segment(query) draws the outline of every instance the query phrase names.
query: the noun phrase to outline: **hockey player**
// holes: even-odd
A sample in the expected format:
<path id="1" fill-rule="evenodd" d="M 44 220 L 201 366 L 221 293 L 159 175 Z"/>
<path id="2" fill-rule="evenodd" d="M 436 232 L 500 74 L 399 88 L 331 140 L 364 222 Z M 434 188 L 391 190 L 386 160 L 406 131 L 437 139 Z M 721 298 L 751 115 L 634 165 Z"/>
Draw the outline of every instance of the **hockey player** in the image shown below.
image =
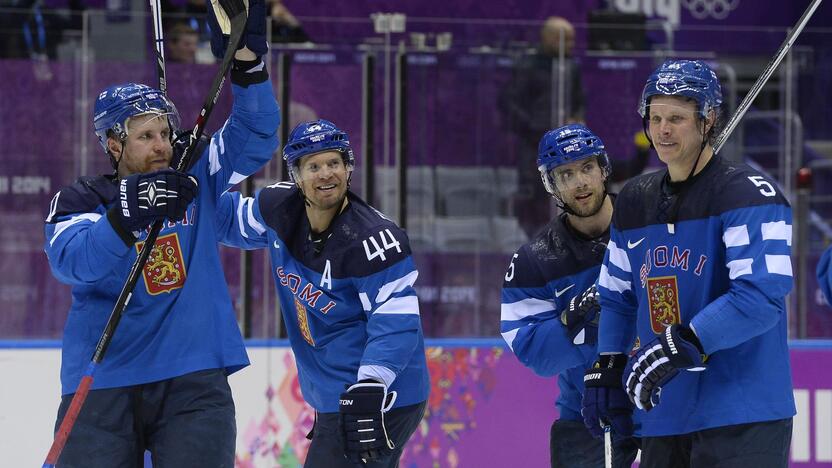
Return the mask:
<path id="1" fill-rule="evenodd" d="M 539 142 L 537 163 L 545 188 L 556 200 L 563 213 L 551 221 L 545 229 L 515 253 L 506 274 L 502 292 L 501 321 L 502 336 L 521 362 L 542 376 L 557 376 L 560 393 L 557 402 L 560 418 L 551 426 L 550 439 L 551 466 L 555 467 L 604 466 L 604 446 L 583 426 L 580 410 L 584 370 L 595 360 L 598 316 L 598 305 L 595 285 L 606 248 L 613 209 L 612 199 L 605 189 L 612 170 L 603 142 L 584 125 L 572 124 L 547 132 Z M 632 438 L 616 439 L 615 466 L 629 466 L 635 457 L 636 449 Z M 633 425 L 629 418 L 623 424 Z"/>
<path id="2" fill-rule="evenodd" d="M 154 466 L 232 467 L 235 459 L 235 408 L 226 376 L 249 364 L 221 267 L 214 221 L 218 196 L 269 161 L 277 145 L 278 107 L 260 55 L 266 53 L 264 3 L 251 0 L 245 47 L 237 51 L 231 74 L 234 107 L 224 127 L 214 134 L 186 175 L 168 168 L 172 158 L 182 154 L 172 148 L 172 136 L 180 127 L 175 105 L 154 88 L 132 83 L 109 87 L 99 94 L 94 109 L 94 130 L 115 171 L 110 175 L 82 177 L 53 196 L 45 226 L 45 251 L 55 278 L 72 286 L 72 303 L 64 330 L 61 376 L 62 398 L 55 427 L 59 427 L 143 241 L 149 225 L 158 220 L 166 220 L 104 358 L 97 370 L 95 381 L 58 462 L 58 467 L 142 467 L 145 449 L 151 452 Z"/>
<path id="3" fill-rule="evenodd" d="M 667 61 L 649 76 L 638 107 L 648 135 L 666 169 L 630 180 L 618 197 L 599 283 L 602 311 L 598 341 L 599 361 L 586 373 L 583 412 L 589 424 L 595 426 L 624 417 L 634 404 L 641 424 L 642 467 L 693 466 L 747 467 L 786 467 L 788 462 L 794 404 L 790 373 L 785 296 L 792 287 L 790 206 L 773 182 L 744 164 L 735 164 L 713 154 L 712 142 L 722 100 L 721 88 L 715 73 L 702 61 Z M 641 346 L 628 360 L 627 354 L 636 339 Z"/>
<path id="4" fill-rule="evenodd" d="M 224 195 L 218 212 L 224 244 L 245 248 L 269 248 L 277 293 L 296 363 L 303 397 L 317 412 L 312 437 L 304 467 L 351 467 L 361 463 L 373 467 L 396 467 L 404 446 L 422 418 L 429 389 L 429 384 L 418 300 L 413 285 L 418 276 L 405 232 L 348 190 L 355 160 L 347 135 L 326 119 L 299 124 L 291 133 L 283 154 L 292 182 L 280 182 L 262 189 L 251 199 L 234 192 Z"/>

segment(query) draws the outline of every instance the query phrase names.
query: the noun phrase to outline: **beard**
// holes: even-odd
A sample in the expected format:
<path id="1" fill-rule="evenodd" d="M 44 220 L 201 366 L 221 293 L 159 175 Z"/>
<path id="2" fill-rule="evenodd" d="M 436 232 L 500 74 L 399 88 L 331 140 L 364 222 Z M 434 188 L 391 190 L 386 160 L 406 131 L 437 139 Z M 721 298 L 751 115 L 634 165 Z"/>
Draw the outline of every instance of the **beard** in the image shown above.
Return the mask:
<path id="1" fill-rule="evenodd" d="M 579 206 L 574 197 L 571 199 L 572 203 L 563 203 L 572 211 L 574 215 L 583 218 L 591 217 L 597 214 L 602 208 L 607 191 L 603 190 L 600 192 L 595 192 L 591 197 L 591 201 L 588 206 Z"/>

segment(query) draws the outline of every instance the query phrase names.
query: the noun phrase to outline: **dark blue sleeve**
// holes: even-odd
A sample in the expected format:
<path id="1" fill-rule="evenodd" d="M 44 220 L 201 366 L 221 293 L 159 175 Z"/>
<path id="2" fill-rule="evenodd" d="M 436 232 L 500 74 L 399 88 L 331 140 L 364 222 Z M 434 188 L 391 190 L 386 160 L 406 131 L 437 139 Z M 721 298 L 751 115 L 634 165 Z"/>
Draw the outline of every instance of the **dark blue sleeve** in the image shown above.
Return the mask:
<path id="1" fill-rule="evenodd" d="M 589 356 L 595 352 L 594 346 L 582 345 L 574 345 L 569 338 L 566 328 L 560 321 L 559 313 L 572 295 L 556 298 L 553 289 L 556 283 L 548 283 L 531 260 L 524 245 L 514 256 L 506 273 L 501 294 L 501 334 L 509 347 L 522 363 L 540 376 L 554 376 L 565 370 L 585 363 Z M 577 294 L 583 290 L 578 287 L 572 286 Z"/>

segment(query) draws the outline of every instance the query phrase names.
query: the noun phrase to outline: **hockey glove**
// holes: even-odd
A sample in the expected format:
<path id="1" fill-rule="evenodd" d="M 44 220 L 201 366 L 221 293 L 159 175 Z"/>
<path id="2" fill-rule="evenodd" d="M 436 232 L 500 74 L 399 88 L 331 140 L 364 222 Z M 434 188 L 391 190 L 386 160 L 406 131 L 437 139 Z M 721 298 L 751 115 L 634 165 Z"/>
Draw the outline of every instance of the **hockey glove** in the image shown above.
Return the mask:
<path id="1" fill-rule="evenodd" d="M 630 359 L 626 368 L 624 386 L 631 401 L 640 409 L 648 411 L 659 404 L 661 388 L 679 373 L 679 370 L 698 371 L 705 370 L 705 362 L 707 358 L 698 339 L 691 329 L 679 324 L 675 324 L 666 328 L 664 332 L 655 339 L 638 350 Z"/>
<path id="2" fill-rule="evenodd" d="M 586 344 L 595 344 L 597 341 L 600 306 L 598 300 L 599 294 L 594 284 L 579 296 L 574 297 L 570 300 L 568 308 L 562 312 L 560 317 L 562 324 L 566 326 L 571 340 L 575 345 Z"/>
<path id="3" fill-rule="evenodd" d="M 176 169 L 186 149 L 191 143 L 192 134 L 191 130 L 177 132 L 172 143 L 173 151 L 173 155 L 170 166 Z M 196 143 L 189 160 L 188 166 L 180 169 L 186 173 L 199 159 L 208 146 L 209 142 L 209 137 L 203 134 Z"/>
<path id="4" fill-rule="evenodd" d="M 185 217 L 187 208 L 198 192 L 198 183 L 194 177 L 171 169 L 167 169 L 145 174 L 134 174 L 122 179 L 119 184 L 119 203 L 111 209 L 121 227 L 131 232 L 141 230 L 158 220 L 168 219 L 174 221 L 178 221 Z"/>
<path id="5" fill-rule="evenodd" d="M 227 47 L 231 29 L 231 20 L 240 10 L 236 3 L 223 0 L 208 0 L 208 18 L 211 35 L 211 47 L 213 55 L 220 61 Z M 246 47 L 259 57 L 265 55 L 268 50 L 268 45 L 266 35 L 266 15 L 265 0 L 242 0 L 247 10 L 247 22 L 238 49 Z"/>
<path id="6" fill-rule="evenodd" d="M 621 385 L 621 381 L 626 359 L 625 355 L 619 353 L 611 355 L 601 355 L 592 368 L 586 370 L 584 378 L 585 390 L 583 395 L 581 412 L 583 417 L 584 423 L 592 435 L 597 438 L 603 437 L 605 426 L 610 426 L 612 431 L 619 436 L 628 437 L 632 435 L 634 429 L 632 419 L 633 407 Z"/>
<path id="7" fill-rule="evenodd" d="M 396 392 L 388 393 L 385 385 L 373 380 L 363 380 L 347 388 L 346 392 L 341 394 L 339 411 L 345 446 L 345 456 L 352 461 L 358 463 L 365 463 L 370 460 L 382 457 L 395 449 L 395 444 L 388 437 L 384 421 L 384 414 L 392 407 L 396 397 Z"/>

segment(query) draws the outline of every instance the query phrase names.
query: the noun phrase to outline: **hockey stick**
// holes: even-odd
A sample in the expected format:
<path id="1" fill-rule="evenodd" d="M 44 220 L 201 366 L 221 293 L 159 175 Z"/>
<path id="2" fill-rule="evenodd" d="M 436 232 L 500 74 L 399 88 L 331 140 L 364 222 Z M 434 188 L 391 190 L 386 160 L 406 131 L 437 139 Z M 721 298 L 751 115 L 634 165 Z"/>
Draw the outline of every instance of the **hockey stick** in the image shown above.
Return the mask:
<path id="1" fill-rule="evenodd" d="M 795 27 L 791 30 L 773 58 L 766 67 L 761 75 L 752 87 L 728 122 L 723 130 L 717 137 L 713 146 L 714 154 L 718 152 L 746 112 L 754 100 L 784 57 L 788 52 L 821 2 L 823 0 L 813 0 L 811 4 L 806 9 Z"/>
<path id="2" fill-rule="evenodd" d="M 110 343 L 124 311 L 131 297 L 134 288 L 165 221 L 158 221 L 153 224 L 135 261 L 97 344 L 93 357 L 76 390 L 44 462 L 43 468 L 51 468 L 55 465 L 75 423 L 93 382 L 95 370 L 102 360 Z M 224 10 L 229 13 L 231 24 L 230 37 L 220 67 L 215 76 L 208 94 L 194 125 L 189 142 L 177 165 L 177 171 L 188 166 L 193 152 L 219 96 L 228 71 L 243 34 L 247 18 L 246 10 L 243 0 L 218 0 Z"/>
<path id="3" fill-rule="evenodd" d="M 612 426 L 608 425 L 603 426 L 604 432 L 604 452 L 605 468 L 612 468 L 613 456 L 612 442 L 611 433 L 611 427 Z"/>
<path id="4" fill-rule="evenodd" d="M 166 95 L 166 75 L 165 66 L 164 47 L 163 28 L 161 14 L 161 7 L 160 0 L 149 0 L 154 30 L 157 70 L 159 89 L 162 93 Z"/>

